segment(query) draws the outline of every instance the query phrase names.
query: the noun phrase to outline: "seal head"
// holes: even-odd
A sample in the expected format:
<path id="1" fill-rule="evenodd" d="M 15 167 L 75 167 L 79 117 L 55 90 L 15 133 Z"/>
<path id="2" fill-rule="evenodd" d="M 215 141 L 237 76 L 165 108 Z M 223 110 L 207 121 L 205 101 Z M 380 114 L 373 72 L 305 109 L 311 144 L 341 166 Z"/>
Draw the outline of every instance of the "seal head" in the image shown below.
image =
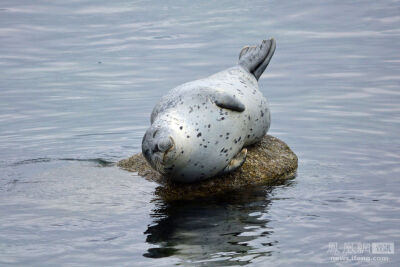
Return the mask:
<path id="1" fill-rule="evenodd" d="M 176 157 L 176 148 L 174 140 L 171 133 L 170 129 L 163 127 L 151 126 L 146 132 L 143 138 L 142 143 L 142 153 L 146 159 L 154 169 L 163 174 L 168 174 L 169 170 L 173 167 L 173 162 Z"/>

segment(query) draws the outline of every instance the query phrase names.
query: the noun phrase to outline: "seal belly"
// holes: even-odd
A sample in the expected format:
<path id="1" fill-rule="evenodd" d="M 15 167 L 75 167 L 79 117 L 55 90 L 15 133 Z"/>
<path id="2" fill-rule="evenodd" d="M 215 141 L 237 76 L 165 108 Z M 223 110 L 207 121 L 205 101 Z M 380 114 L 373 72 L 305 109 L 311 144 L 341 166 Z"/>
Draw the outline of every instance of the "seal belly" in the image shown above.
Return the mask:
<path id="1" fill-rule="evenodd" d="M 208 95 L 200 94 L 195 94 L 196 98 L 188 97 L 183 99 L 184 104 L 170 112 L 163 114 L 162 117 L 169 126 L 180 132 L 179 140 L 184 143 L 185 150 L 176 161 L 184 164 L 178 164 L 182 167 L 171 173 L 171 177 L 175 180 L 188 182 L 207 178 L 215 175 L 223 170 L 230 161 L 241 149 L 245 141 L 245 136 L 242 131 L 247 127 L 236 122 L 240 121 L 242 116 L 240 112 L 219 108 L 213 103 Z"/>
<path id="2" fill-rule="evenodd" d="M 243 119 L 247 119 L 246 124 L 243 120 L 242 124 L 246 128 L 242 131 L 246 133 L 244 147 L 260 141 L 267 132 L 270 126 L 271 119 L 270 118 L 270 112 L 268 102 L 259 90 L 258 83 L 254 76 L 241 67 L 237 66 L 221 72 L 209 77 L 209 79 L 218 80 L 218 83 L 216 87 L 223 88 L 223 90 L 234 94 L 245 104 L 246 108 L 245 112 L 243 114 Z"/>

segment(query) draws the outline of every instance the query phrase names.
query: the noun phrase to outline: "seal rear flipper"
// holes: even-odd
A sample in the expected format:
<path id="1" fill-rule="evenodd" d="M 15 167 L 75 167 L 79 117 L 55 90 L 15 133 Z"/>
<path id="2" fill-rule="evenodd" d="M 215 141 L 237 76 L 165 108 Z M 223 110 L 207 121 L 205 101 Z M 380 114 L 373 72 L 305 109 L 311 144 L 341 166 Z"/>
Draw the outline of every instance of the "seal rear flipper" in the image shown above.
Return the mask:
<path id="1" fill-rule="evenodd" d="M 239 55 L 239 65 L 247 70 L 254 75 L 257 80 L 258 80 L 268 65 L 274 53 L 276 47 L 276 43 L 273 38 L 269 40 L 264 40 L 260 45 L 252 47 L 247 46 L 242 49 Z"/>
<path id="2" fill-rule="evenodd" d="M 214 95 L 214 102 L 218 107 L 228 109 L 239 112 L 243 112 L 245 109 L 245 105 L 238 99 L 233 95 L 231 95 L 227 93 L 218 93 Z"/>
<path id="3" fill-rule="evenodd" d="M 222 171 L 222 173 L 229 173 L 241 167 L 244 163 L 246 159 L 247 153 L 247 149 L 245 148 L 243 148 L 229 163 Z"/>

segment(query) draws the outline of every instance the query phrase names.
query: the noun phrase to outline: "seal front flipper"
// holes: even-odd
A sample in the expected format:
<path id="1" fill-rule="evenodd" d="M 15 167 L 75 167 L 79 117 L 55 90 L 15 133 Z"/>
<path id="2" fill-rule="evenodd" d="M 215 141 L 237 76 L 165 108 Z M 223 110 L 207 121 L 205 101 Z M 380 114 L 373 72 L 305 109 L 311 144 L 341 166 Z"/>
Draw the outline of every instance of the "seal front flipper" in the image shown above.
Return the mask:
<path id="1" fill-rule="evenodd" d="M 243 148 L 229 163 L 222 172 L 223 173 L 229 173 L 241 167 L 245 161 L 246 159 L 247 153 L 247 149 L 245 148 Z"/>
<path id="2" fill-rule="evenodd" d="M 216 93 L 213 98 L 214 98 L 214 102 L 218 107 L 228 109 L 239 112 L 243 112 L 245 109 L 245 105 L 238 99 L 233 95 L 233 96 L 227 93 Z"/>
<path id="3" fill-rule="evenodd" d="M 257 80 L 259 79 L 264 71 L 268 65 L 274 53 L 276 47 L 276 43 L 273 38 L 269 40 L 264 40 L 260 45 L 252 47 L 247 46 L 242 49 L 239 55 L 239 65 L 247 70 L 254 75 Z"/>

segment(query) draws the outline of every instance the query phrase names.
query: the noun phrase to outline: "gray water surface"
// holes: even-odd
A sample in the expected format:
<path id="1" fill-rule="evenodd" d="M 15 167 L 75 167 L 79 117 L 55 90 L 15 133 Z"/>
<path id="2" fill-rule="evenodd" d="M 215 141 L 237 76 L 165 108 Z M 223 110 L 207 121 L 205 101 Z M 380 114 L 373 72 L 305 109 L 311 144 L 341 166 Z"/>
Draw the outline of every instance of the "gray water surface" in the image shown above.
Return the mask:
<path id="1" fill-rule="evenodd" d="M 37 266 L 73 265 L 140 266 L 201 265 L 308 266 L 326 264 L 369 264 L 361 260 L 338 261 L 330 249 L 334 243 L 342 253 L 349 243 L 371 244 L 377 242 L 394 243 L 394 254 L 352 253 L 357 256 L 387 256 L 390 262 L 376 261 L 371 264 L 400 266 L 400 1 L 203 1 L 196 3 L 185 1 L 21 1 L 0 2 L 0 265 Z M 256 44 L 269 37 L 277 39 L 277 49 L 271 64 L 258 83 L 271 104 L 272 122 L 270 133 L 286 142 L 300 158 L 297 178 L 281 186 L 252 188 L 201 201 L 165 203 L 153 195 L 158 185 L 117 168 L 113 163 L 140 151 L 141 139 L 149 123 L 150 113 L 157 100 L 170 89 L 182 83 L 207 76 L 236 64 L 240 49 L 245 45 Z"/>

